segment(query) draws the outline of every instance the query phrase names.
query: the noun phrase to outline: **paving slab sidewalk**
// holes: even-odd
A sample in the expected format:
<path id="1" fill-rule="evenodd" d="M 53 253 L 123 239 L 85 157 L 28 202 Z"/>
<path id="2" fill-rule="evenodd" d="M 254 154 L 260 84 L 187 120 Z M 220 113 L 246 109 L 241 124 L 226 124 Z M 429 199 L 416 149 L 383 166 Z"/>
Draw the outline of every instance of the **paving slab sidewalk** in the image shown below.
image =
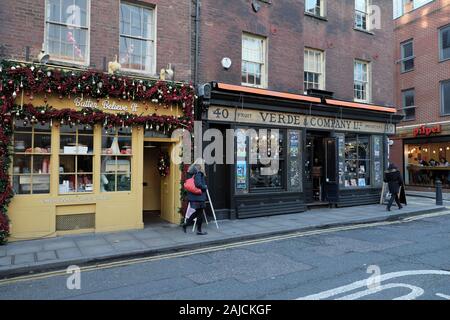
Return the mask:
<path id="1" fill-rule="evenodd" d="M 204 236 L 198 236 L 192 233 L 192 227 L 186 235 L 179 226 L 167 223 L 156 223 L 142 230 L 138 230 L 109 233 L 95 233 L 34 240 L 11 242 L 5 246 L 0 246 L 0 278 L 4 278 L 56 269 L 63 269 L 70 265 L 84 265 L 110 260 L 152 255 L 183 250 L 190 250 L 201 247 L 230 243 L 275 235 L 341 226 L 400 219 L 405 217 L 446 210 L 445 206 L 436 206 L 433 199 L 414 197 L 408 197 L 408 205 L 401 210 L 394 209 L 388 213 L 383 205 L 372 205 L 344 208 L 324 208 L 311 210 L 304 213 L 236 220 L 219 221 L 219 230 L 211 221 L 205 228 L 209 235 Z"/>
<path id="2" fill-rule="evenodd" d="M 436 199 L 436 195 L 435 191 L 416 191 L 410 190 L 412 191 L 407 190 L 406 193 L 407 196 L 420 197 L 434 199 Z M 442 192 L 442 197 L 444 201 L 450 201 L 450 193 L 448 192 Z"/>

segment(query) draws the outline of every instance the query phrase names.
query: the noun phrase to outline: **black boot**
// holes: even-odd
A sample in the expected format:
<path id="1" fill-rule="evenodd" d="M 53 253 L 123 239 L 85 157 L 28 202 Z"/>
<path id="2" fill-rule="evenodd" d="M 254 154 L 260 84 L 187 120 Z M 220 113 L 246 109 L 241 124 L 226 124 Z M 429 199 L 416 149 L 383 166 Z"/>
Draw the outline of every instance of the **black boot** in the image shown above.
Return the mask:
<path id="1" fill-rule="evenodd" d="M 201 225 L 200 226 L 197 230 L 197 235 L 207 235 L 207 232 L 202 232 Z"/>
<path id="2" fill-rule="evenodd" d="M 187 223 L 183 223 L 182 226 L 184 234 L 185 232 L 186 234 L 187 224 Z"/>
<path id="3" fill-rule="evenodd" d="M 387 211 L 391 211 L 390 206 L 387 206 Z"/>

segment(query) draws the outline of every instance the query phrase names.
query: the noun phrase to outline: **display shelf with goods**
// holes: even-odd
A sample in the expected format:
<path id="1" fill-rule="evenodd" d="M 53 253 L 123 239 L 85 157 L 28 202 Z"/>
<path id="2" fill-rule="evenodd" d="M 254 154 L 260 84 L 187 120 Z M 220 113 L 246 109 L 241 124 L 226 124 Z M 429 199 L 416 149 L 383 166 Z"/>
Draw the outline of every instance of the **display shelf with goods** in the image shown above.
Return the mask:
<path id="1" fill-rule="evenodd" d="M 127 191 L 131 191 L 131 171 L 132 143 L 132 133 L 130 128 L 126 129 L 113 129 L 105 130 L 102 136 L 102 155 L 101 180 L 101 191 L 104 192 Z"/>

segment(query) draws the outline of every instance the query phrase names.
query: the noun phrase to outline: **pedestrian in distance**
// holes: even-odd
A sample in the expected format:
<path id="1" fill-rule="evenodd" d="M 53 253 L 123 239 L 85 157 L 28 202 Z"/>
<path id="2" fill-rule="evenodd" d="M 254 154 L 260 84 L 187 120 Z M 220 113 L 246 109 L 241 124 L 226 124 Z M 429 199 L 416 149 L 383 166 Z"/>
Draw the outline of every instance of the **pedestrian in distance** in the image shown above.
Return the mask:
<path id="1" fill-rule="evenodd" d="M 205 235 L 208 233 L 202 231 L 203 217 L 206 206 L 206 202 L 207 196 L 206 192 L 207 190 L 205 168 L 203 159 L 197 159 L 189 168 L 187 174 L 188 179 L 194 177 L 195 187 L 201 190 L 201 194 L 197 194 L 187 191 L 187 199 L 189 203 L 191 209 L 195 209 L 195 212 L 191 214 L 182 226 L 184 232 L 186 233 L 186 228 L 194 222 L 194 219 L 196 219 L 197 235 Z"/>
<path id="2" fill-rule="evenodd" d="M 403 187 L 403 180 L 400 172 L 396 166 L 392 163 L 390 163 L 387 170 L 384 173 L 384 182 L 388 183 L 389 192 L 391 193 L 391 196 L 388 203 L 387 207 L 387 211 L 392 211 L 390 210 L 394 200 L 398 206 L 399 210 L 403 208 L 400 202 L 399 197 L 400 187 Z"/>

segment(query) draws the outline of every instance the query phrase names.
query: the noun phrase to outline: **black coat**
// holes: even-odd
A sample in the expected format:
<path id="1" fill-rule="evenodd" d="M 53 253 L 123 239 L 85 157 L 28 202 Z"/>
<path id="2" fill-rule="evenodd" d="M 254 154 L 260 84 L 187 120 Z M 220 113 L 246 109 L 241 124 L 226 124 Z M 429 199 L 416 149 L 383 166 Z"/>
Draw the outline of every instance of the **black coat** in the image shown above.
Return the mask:
<path id="1" fill-rule="evenodd" d="M 403 184 L 403 180 L 400 171 L 397 169 L 393 169 L 389 170 L 384 171 L 384 182 L 388 183 L 389 191 L 391 194 L 395 194 L 399 192 L 400 188 Z"/>
<path id="2" fill-rule="evenodd" d="M 194 167 L 194 171 L 188 172 L 188 178 L 194 177 L 195 186 L 203 191 L 201 195 L 194 194 L 190 192 L 187 192 L 187 200 L 190 202 L 198 202 L 201 204 L 198 204 L 190 205 L 195 208 L 197 205 L 204 206 L 204 202 L 206 201 L 207 197 L 206 190 L 207 188 L 205 176 L 202 171 L 197 171 Z"/>

